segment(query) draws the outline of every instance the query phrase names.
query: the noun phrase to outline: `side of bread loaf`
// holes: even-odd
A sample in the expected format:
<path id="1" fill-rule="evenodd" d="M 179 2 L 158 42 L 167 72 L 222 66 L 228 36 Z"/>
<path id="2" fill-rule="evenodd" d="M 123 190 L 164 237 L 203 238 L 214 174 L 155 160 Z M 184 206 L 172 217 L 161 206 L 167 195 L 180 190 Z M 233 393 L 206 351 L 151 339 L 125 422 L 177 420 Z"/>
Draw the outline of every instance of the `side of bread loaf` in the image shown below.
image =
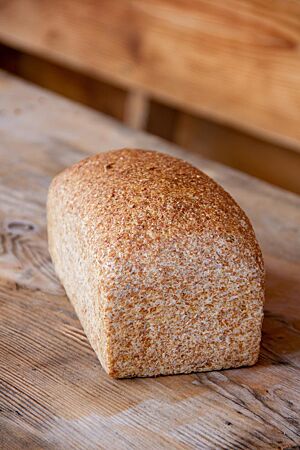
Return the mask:
<path id="1" fill-rule="evenodd" d="M 50 187 L 47 206 L 49 249 L 57 273 L 76 311 L 89 340 L 106 371 L 113 377 L 148 376 L 220 369 L 254 364 L 258 358 L 263 314 L 264 292 L 264 270 L 262 256 L 251 225 L 245 214 L 228 193 L 202 172 L 182 161 L 164 154 L 148 151 L 124 149 L 92 156 L 65 170 L 54 179 Z"/>

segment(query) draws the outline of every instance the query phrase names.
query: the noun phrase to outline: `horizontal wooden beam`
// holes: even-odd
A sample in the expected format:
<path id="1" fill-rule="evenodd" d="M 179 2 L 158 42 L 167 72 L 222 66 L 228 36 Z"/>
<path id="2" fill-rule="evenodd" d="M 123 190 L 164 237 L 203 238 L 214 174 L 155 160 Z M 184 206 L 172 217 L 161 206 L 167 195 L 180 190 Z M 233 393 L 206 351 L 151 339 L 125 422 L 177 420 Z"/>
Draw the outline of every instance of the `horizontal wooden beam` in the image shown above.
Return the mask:
<path id="1" fill-rule="evenodd" d="M 194 0 L 91 0 L 84 2 L 77 0 L 45 0 L 41 3 L 34 0 L 0 2 L 0 40 L 72 66 L 127 87 L 145 91 L 146 94 L 186 109 L 285 143 L 295 148 L 300 148 L 299 112 L 300 108 L 300 2 L 292 0 L 230 0 L 226 1 Z"/>

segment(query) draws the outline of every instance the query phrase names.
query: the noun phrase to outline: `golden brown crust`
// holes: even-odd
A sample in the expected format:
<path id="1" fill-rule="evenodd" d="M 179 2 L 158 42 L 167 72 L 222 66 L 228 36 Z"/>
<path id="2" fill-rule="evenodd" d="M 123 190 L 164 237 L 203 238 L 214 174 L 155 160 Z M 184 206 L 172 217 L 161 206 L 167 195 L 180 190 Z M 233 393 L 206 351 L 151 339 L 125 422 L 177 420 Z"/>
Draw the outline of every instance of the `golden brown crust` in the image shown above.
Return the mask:
<path id="1" fill-rule="evenodd" d="M 178 159 L 157 152 L 123 149 L 90 157 L 67 169 L 54 179 L 49 191 L 48 212 L 49 247 L 57 271 L 76 310 L 93 347 L 107 371 L 115 377 L 154 375 L 216 369 L 254 364 L 258 356 L 263 310 L 264 286 L 264 272 L 262 256 L 249 220 L 230 195 L 201 171 Z"/>

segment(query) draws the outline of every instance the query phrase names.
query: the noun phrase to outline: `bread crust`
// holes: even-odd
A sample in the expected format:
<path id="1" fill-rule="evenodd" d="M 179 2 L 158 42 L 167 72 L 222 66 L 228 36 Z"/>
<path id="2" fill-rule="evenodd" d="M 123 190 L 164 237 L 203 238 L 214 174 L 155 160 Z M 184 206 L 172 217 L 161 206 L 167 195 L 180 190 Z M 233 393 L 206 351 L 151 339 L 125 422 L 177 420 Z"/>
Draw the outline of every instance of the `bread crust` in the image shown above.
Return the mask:
<path id="1" fill-rule="evenodd" d="M 255 363 L 259 353 L 264 297 L 264 266 L 261 252 L 252 227 L 247 216 L 227 192 L 204 173 L 185 162 L 165 154 L 135 149 L 122 149 L 96 155 L 79 162 L 56 176 L 50 186 L 47 205 L 49 249 L 57 273 L 76 311 L 90 342 L 106 371 L 113 377 L 153 376 L 163 374 L 185 373 L 251 365 Z"/>

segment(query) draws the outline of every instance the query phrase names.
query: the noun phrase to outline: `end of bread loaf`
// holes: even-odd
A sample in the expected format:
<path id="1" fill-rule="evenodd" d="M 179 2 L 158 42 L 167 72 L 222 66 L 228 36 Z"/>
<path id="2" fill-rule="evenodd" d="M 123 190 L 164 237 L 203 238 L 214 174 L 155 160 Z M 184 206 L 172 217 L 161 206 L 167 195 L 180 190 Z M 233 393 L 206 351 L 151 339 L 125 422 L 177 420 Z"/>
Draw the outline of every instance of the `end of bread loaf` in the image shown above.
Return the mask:
<path id="1" fill-rule="evenodd" d="M 166 374 L 186 373 L 252 365 L 257 361 L 260 344 L 264 297 L 264 269 L 262 256 L 251 225 L 245 214 L 227 192 L 205 174 L 185 162 L 158 152 L 123 149 L 92 156 L 65 170 L 54 179 L 50 187 L 47 206 L 49 249 L 57 273 L 74 307 L 88 338 L 102 365 L 109 375 L 117 378 Z"/>

